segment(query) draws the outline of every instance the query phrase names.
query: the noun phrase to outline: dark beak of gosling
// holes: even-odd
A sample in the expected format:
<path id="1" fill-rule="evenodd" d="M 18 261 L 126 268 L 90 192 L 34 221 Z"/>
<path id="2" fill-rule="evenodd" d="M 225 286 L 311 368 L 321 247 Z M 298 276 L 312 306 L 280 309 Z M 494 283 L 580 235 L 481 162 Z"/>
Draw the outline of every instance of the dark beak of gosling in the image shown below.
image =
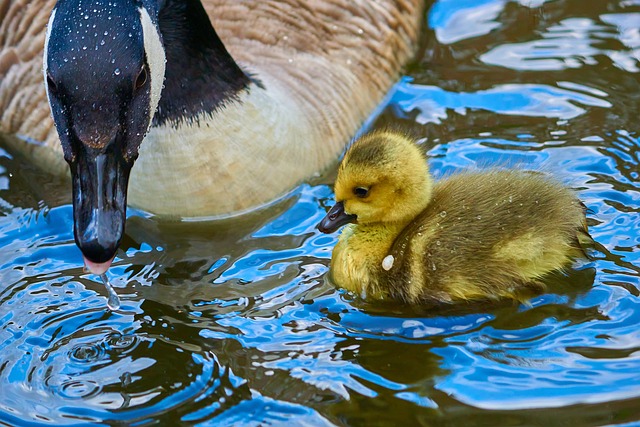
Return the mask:
<path id="1" fill-rule="evenodd" d="M 317 227 L 322 233 L 331 233 L 336 231 L 343 225 L 356 222 L 358 216 L 345 213 L 343 202 L 337 202 L 329 211 L 325 217 L 320 222 Z"/>

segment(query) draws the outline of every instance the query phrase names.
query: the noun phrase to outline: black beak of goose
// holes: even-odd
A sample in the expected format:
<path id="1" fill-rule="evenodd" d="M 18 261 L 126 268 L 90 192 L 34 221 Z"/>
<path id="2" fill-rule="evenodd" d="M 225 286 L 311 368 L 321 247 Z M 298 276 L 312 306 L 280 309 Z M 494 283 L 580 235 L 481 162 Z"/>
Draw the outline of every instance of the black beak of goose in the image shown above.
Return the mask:
<path id="1" fill-rule="evenodd" d="M 111 147 L 117 145 L 113 142 L 106 151 L 100 152 L 83 146 L 77 155 L 75 162 L 71 163 L 73 195 L 74 227 L 74 235 L 76 243 L 82 252 L 88 269 L 96 274 L 100 274 L 107 270 L 111 263 L 120 244 L 124 231 L 126 216 L 127 184 L 132 164 L 127 163 L 122 156 L 117 155 Z"/>
<path id="2" fill-rule="evenodd" d="M 329 211 L 325 217 L 320 222 L 317 227 L 321 232 L 326 234 L 334 232 L 342 226 L 346 224 L 355 222 L 358 216 L 345 213 L 343 202 L 337 202 Z"/>
<path id="3" fill-rule="evenodd" d="M 102 275 L 109 267 L 124 235 L 129 176 L 141 143 L 150 125 L 160 97 L 165 71 L 165 56 L 155 17 L 150 16 L 146 9 L 135 2 L 114 0 L 107 7 L 107 2 L 87 0 L 82 2 L 58 2 L 51 15 L 45 42 L 44 70 L 48 99 L 66 160 L 70 168 L 72 179 L 75 241 L 83 254 L 86 267 L 93 273 Z"/>
<path id="4" fill-rule="evenodd" d="M 64 102 L 64 96 L 51 94 L 54 116 L 59 120 L 57 125 L 66 129 L 64 137 L 61 136 L 65 150 L 65 157 L 69 165 L 72 181 L 74 228 L 75 240 L 83 255 L 86 267 L 95 274 L 102 274 L 109 268 L 123 237 L 126 219 L 127 189 L 130 172 L 136 155 L 126 148 L 140 144 L 129 136 L 127 132 L 122 132 L 117 114 L 108 114 L 115 109 L 105 100 L 100 101 L 103 108 L 97 115 L 81 103 L 68 109 L 71 114 L 58 107 Z"/>

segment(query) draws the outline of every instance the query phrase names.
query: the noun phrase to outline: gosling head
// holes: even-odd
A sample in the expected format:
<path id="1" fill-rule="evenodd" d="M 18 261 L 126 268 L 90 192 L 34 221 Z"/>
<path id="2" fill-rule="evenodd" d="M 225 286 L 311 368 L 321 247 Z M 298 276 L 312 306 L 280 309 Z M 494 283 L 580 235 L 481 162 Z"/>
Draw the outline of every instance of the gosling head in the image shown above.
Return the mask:
<path id="1" fill-rule="evenodd" d="M 406 223 L 416 217 L 428 205 L 431 195 L 432 183 L 424 153 L 413 140 L 404 135 L 388 131 L 379 131 L 364 136 L 355 142 L 347 152 L 340 165 L 334 188 L 336 203 L 317 227 L 324 233 L 330 233 L 347 223 L 369 224 L 382 223 Z"/>

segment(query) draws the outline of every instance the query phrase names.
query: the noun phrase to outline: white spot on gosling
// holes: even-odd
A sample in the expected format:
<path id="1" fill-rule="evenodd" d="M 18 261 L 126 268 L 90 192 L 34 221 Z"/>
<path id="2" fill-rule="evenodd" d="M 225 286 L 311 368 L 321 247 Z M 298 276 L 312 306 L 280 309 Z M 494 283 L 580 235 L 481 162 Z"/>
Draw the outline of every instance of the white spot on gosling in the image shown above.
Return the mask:
<path id="1" fill-rule="evenodd" d="M 393 266 L 395 260 L 393 256 L 394 255 L 388 255 L 383 259 L 382 263 L 382 267 L 385 271 L 389 271 Z"/>

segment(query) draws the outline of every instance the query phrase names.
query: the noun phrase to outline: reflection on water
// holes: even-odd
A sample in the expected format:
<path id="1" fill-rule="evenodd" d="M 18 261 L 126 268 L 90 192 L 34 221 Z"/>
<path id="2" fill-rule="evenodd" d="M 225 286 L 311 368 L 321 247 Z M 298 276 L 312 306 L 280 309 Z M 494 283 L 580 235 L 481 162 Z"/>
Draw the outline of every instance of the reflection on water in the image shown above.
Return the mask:
<path id="1" fill-rule="evenodd" d="M 589 209 L 590 230 L 598 243 L 593 260 L 550 280 L 548 293 L 532 299 L 529 305 L 476 305 L 436 311 L 364 302 L 333 288 L 324 278 L 336 235 L 324 236 L 314 228 L 332 202 L 331 176 L 303 186 L 279 205 L 241 218 L 211 223 L 167 223 L 141 213 L 130 217 L 123 246 L 109 275 L 122 303 L 117 311 L 107 309 L 107 294 L 98 276 L 83 273 L 80 255 L 73 242 L 68 183 L 53 181 L 3 150 L 0 159 L 0 425 L 68 425 L 102 421 L 112 424 L 282 425 L 607 425 L 640 422 L 640 246 L 639 139 L 636 126 L 639 107 L 640 2 L 635 1 L 439 0 L 429 12 L 424 49 L 389 98 L 388 105 L 372 126 L 398 125 L 421 137 L 435 176 L 496 163 L 551 172 L 576 189 Z"/>

